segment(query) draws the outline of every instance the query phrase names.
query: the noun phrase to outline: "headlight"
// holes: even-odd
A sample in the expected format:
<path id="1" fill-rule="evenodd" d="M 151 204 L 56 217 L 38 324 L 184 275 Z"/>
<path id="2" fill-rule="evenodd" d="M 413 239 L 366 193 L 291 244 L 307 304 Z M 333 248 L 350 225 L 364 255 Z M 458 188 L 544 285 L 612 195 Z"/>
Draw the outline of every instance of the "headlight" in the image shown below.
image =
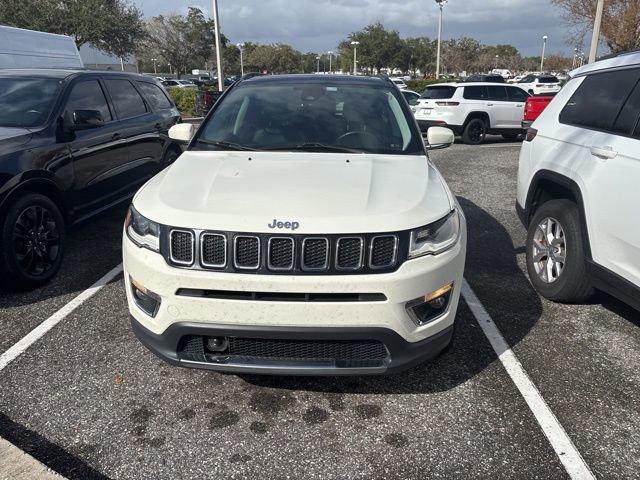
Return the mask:
<path id="1" fill-rule="evenodd" d="M 158 252 L 159 250 L 160 225 L 144 217 L 131 205 L 125 221 L 125 227 L 128 237 L 137 245 Z"/>
<path id="2" fill-rule="evenodd" d="M 409 256 L 409 259 L 431 254 L 432 255 L 440 253 L 452 247 L 457 242 L 460 232 L 460 217 L 457 210 L 454 210 L 445 217 L 427 226 L 416 229 L 411 232 Z"/>

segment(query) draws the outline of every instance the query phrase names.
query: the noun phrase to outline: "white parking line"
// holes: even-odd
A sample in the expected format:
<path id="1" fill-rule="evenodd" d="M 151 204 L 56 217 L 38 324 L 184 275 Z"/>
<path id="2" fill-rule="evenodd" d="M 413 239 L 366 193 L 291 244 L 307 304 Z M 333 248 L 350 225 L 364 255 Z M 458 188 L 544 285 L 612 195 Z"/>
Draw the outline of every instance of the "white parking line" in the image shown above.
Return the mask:
<path id="1" fill-rule="evenodd" d="M 122 272 L 122 264 L 119 264 L 97 281 L 90 287 L 81 293 L 68 303 L 40 324 L 0 356 L 0 371 L 2 371 L 5 367 L 28 349 L 32 345 L 71 313 L 79 306 L 90 298 L 113 279 Z"/>
<path id="2" fill-rule="evenodd" d="M 518 147 L 518 148 L 522 146 L 522 143 L 503 143 L 499 144 L 489 144 L 481 145 L 480 148 L 495 148 L 514 147 Z"/>
<path id="3" fill-rule="evenodd" d="M 466 302 L 493 348 L 508 374 L 520 392 L 542 429 L 571 479 L 595 479 L 594 475 L 557 419 L 507 343 L 499 330 L 465 279 L 462 286 L 462 294 Z"/>

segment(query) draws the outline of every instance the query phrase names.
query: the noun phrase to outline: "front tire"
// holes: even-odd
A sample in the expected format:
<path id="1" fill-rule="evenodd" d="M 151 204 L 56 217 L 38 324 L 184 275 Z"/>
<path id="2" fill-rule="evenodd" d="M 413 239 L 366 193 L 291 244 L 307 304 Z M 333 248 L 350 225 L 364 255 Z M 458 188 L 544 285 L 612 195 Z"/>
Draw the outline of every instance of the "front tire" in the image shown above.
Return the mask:
<path id="1" fill-rule="evenodd" d="M 27 193 L 9 205 L 0 228 L 0 275 L 2 283 L 9 288 L 34 288 L 48 282 L 59 271 L 66 243 L 66 236 L 64 219 L 57 205 L 47 197 L 36 193 Z"/>
<path id="2" fill-rule="evenodd" d="M 585 249 L 578 208 L 574 202 L 564 199 L 547 201 L 536 211 L 529 225 L 526 246 L 526 260 L 529 277 L 535 289 L 544 297 L 553 301 L 569 303 L 585 302 L 594 292 L 587 275 L 585 257 Z"/>
<path id="3" fill-rule="evenodd" d="M 473 118 L 467 123 L 465 127 L 462 135 L 462 139 L 465 144 L 472 145 L 478 145 L 484 142 L 488 129 L 486 123 L 483 119 L 479 118 Z"/>

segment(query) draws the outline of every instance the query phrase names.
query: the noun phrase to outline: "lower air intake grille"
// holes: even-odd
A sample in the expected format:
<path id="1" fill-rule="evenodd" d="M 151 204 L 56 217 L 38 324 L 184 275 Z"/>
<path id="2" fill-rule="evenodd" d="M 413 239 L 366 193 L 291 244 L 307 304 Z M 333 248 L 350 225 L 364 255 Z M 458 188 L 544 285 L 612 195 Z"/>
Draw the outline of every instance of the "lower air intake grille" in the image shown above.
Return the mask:
<path id="1" fill-rule="evenodd" d="M 173 262 L 186 265 L 192 264 L 194 260 L 194 237 L 192 231 L 172 230 L 170 238 L 170 257 Z"/>
<path id="2" fill-rule="evenodd" d="M 274 359 L 305 360 L 321 361 L 334 360 L 383 360 L 387 355 L 386 347 L 380 342 L 373 340 L 347 340 L 341 341 L 307 340 L 264 339 L 236 338 L 231 337 L 229 341 L 229 354 L 235 356 Z"/>

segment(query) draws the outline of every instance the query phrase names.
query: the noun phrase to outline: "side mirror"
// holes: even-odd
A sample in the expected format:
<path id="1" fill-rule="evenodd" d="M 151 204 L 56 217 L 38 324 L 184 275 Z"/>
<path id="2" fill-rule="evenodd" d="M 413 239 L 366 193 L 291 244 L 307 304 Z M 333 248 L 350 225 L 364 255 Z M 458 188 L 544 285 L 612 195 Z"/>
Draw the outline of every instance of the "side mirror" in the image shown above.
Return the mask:
<path id="1" fill-rule="evenodd" d="M 72 130 L 82 130 L 100 127 L 104 125 L 104 121 L 101 114 L 99 110 L 75 110 L 72 114 L 72 121 L 70 126 Z"/>
<path id="2" fill-rule="evenodd" d="M 169 138 L 181 142 L 188 143 L 193 136 L 195 132 L 195 128 L 193 124 L 187 123 L 180 123 L 171 127 L 168 132 Z"/>
<path id="3" fill-rule="evenodd" d="M 427 130 L 427 136 L 425 145 L 428 150 L 434 150 L 446 148 L 450 147 L 455 141 L 455 136 L 452 130 L 448 128 L 435 126 L 431 127 Z"/>

